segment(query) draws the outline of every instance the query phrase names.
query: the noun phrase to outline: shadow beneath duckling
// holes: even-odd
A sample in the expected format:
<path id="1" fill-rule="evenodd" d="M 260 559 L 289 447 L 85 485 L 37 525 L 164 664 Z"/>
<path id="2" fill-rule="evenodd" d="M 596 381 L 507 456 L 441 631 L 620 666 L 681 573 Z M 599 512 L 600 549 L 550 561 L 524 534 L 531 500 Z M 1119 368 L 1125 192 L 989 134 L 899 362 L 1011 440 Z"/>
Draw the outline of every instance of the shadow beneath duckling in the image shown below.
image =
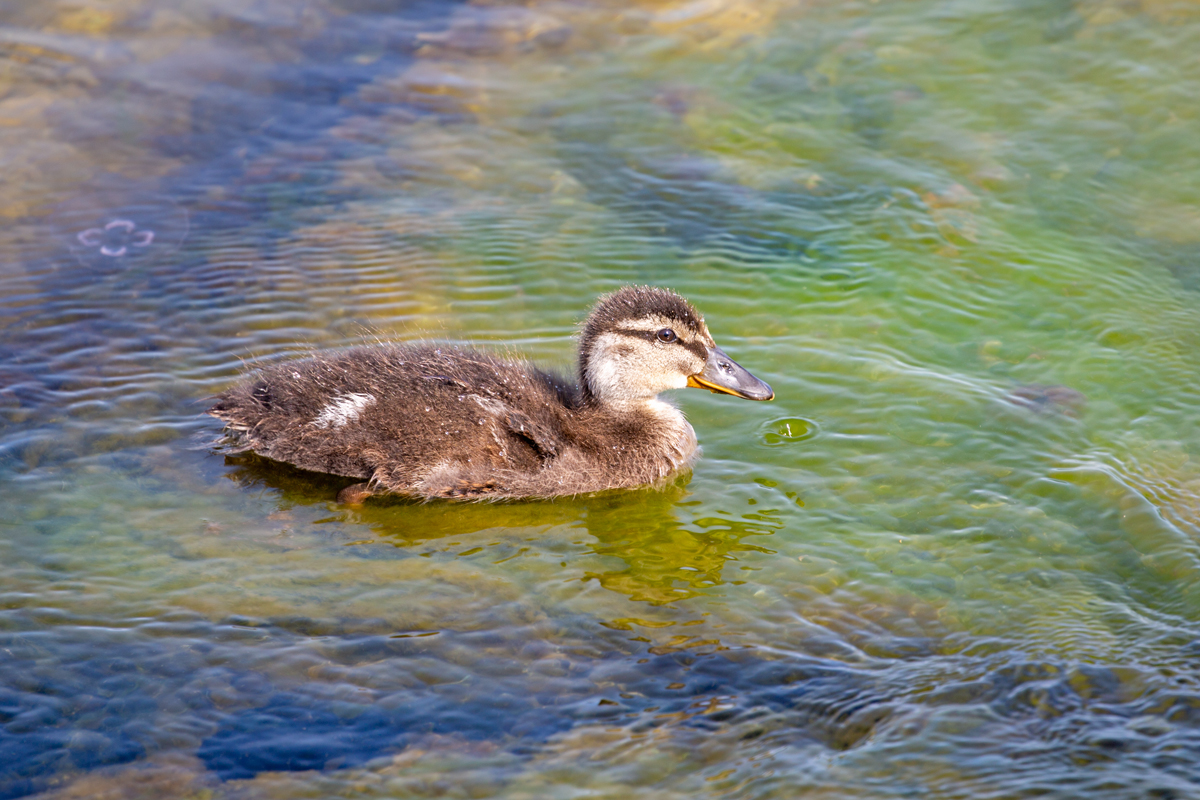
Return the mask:
<path id="1" fill-rule="evenodd" d="M 416 509 L 425 508 L 447 512 L 470 519 L 475 511 L 493 518 L 503 510 L 532 509 L 540 518 L 549 509 L 559 506 L 578 510 L 580 504 L 596 501 L 622 507 L 623 501 L 631 497 L 643 496 L 667 499 L 670 503 L 680 500 L 688 494 L 686 487 L 691 477 L 691 471 L 680 472 L 658 484 L 630 489 L 616 489 L 586 494 L 548 498 L 516 498 L 428 499 L 384 492 L 358 491 L 366 485 L 359 479 L 306 470 L 250 452 L 224 455 L 225 466 L 230 468 L 224 476 L 247 489 L 264 488 L 280 491 L 282 500 L 290 504 L 322 502 L 340 503 L 349 510 L 364 512 L 392 508 Z M 372 520 L 365 518 L 360 520 L 372 525 Z"/>
<path id="2" fill-rule="evenodd" d="M 356 479 L 305 470 L 249 452 L 224 456 L 225 467 L 232 468 L 223 476 L 248 489 L 259 488 L 271 489 L 279 492 L 283 501 L 288 505 L 301 504 L 332 500 L 344 490 L 360 482 Z"/>
<path id="3" fill-rule="evenodd" d="M 552 529 L 585 530 L 590 539 L 581 540 L 575 532 L 557 533 L 577 547 L 568 559 L 604 556 L 624 562 L 609 569 L 580 571 L 580 580 L 597 582 L 605 588 L 639 602 L 662 605 L 696 596 L 727 581 L 723 576 L 726 565 L 737 562 L 740 551 L 774 552 L 744 539 L 773 534 L 778 527 L 763 519 L 693 517 L 686 511 L 690 473 L 682 473 L 660 486 L 551 499 L 488 502 L 426 501 L 393 495 L 375 495 L 362 505 L 343 505 L 344 521 L 368 527 L 383 542 L 403 549 L 487 530 L 533 531 L 550 538 L 557 536 Z M 251 454 L 226 456 L 227 477 L 247 487 L 262 487 L 279 491 L 282 506 L 329 503 L 356 479 L 309 472 Z"/>

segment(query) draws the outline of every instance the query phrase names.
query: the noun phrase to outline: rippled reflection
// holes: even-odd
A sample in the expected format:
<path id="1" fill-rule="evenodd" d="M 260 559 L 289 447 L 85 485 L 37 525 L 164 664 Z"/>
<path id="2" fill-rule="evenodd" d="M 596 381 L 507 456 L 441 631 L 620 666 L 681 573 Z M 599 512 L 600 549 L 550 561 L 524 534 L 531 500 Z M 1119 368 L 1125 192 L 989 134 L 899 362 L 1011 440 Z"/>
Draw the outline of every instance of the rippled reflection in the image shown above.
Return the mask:
<path id="1" fill-rule="evenodd" d="M 7 162 L 0 209 L 0 798 L 369 796 L 1192 797 L 1200 784 L 1200 489 L 1197 376 L 1200 121 L 1199 16 L 1189 2 L 1004 3 L 580 2 L 232 4 L 120 0 L 100 7 L 21 3 L 4 10 L 0 136 Z M 723 346 L 777 389 L 772 406 L 734 406 L 703 393 L 677 393 L 705 450 L 693 473 L 664 489 L 506 504 L 424 504 L 376 497 L 358 509 L 335 504 L 342 480 L 209 452 L 216 424 L 201 411 L 246 368 L 373 340 L 475 342 L 567 368 L 577 324 L 598 294 L 633 281 L 672 286 L 696 302 Z"/>

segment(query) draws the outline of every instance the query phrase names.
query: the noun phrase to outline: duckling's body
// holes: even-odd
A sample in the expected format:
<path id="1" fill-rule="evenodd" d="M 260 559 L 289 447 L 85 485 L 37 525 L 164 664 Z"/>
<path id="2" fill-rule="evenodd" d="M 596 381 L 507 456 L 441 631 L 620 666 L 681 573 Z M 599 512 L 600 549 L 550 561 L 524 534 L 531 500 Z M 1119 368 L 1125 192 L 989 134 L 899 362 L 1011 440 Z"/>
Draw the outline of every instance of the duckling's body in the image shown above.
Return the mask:
<path id="1" fill-rule="evenodd" d="M 713 344 L 702 319 L 681 297 L 661 289 L 629 287 L 602 299 L 586 323 L 580 340 L 580 381 L 576 383 L 521 362 L 505 360 L 474 350 L 422 345 L 375 345 L 268 367 L 222 394 L 208 413 L 226 422 L 227 449 L 252 452 L 305 469 L 366 480 L 370 490 L 349 493 L 350 500 L 379 490 L 420 497 L 487 498 L 547 497 L 653 484 L 692 464 L 698 452 L 694 431 L 678 409 L 656 397 L 663 389 L 694 385 L 756 399 L 771 399 L 771 389 L 732 362 Z M 721 373 L 718 361 L 734 378 Z"/>

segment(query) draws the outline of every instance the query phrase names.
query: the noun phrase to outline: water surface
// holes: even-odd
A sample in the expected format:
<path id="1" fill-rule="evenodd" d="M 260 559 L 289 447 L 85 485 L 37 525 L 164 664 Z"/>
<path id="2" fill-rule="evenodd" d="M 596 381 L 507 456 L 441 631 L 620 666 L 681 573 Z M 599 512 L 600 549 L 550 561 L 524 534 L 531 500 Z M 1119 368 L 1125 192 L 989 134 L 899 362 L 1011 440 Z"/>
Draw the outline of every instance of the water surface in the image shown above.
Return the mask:
<path id="1" fill-rule="evenodd" d="M 7 178 L 0 187 L 0 796 L 295 797 L 1190 797 L 1200 792 L 1200 440 L 1200 105 L 1200 6 L 1190 2 L 638 2 L 435 3 L 121 0 L 96 8 L 64 3 L 0 5 L 0 133 Z M 500 505 L 333 502 L 342 482 L 207 450 L 219 427 L 202 410 L 247 367 L 370 339 L 481 342 L 569 370 L 576 327 L 597 295 L 631 281 L 670 286 L 697 303 L 722 347 L 776 389 L 774 404 L 678 392 L 705 451 L 693 474 L 662 490 Z"/>

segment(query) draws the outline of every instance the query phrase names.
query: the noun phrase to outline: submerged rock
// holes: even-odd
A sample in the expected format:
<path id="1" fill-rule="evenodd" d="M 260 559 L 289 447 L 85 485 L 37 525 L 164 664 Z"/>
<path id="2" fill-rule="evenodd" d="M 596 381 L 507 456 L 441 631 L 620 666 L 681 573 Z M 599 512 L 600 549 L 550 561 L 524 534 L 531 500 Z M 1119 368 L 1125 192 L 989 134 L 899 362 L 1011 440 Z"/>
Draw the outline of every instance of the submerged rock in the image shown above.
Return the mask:
<path id="1" fill-rule="evenodd" d="M 1084 394 L 1067 386 L 1059 385 L 1026 384 L 1015 387 L 1003 398 L 1010 403 L 1033 411 L 1039 414 L 1063 414 L 1078 419 L 1086 405 L 1086 398 Z"/>

